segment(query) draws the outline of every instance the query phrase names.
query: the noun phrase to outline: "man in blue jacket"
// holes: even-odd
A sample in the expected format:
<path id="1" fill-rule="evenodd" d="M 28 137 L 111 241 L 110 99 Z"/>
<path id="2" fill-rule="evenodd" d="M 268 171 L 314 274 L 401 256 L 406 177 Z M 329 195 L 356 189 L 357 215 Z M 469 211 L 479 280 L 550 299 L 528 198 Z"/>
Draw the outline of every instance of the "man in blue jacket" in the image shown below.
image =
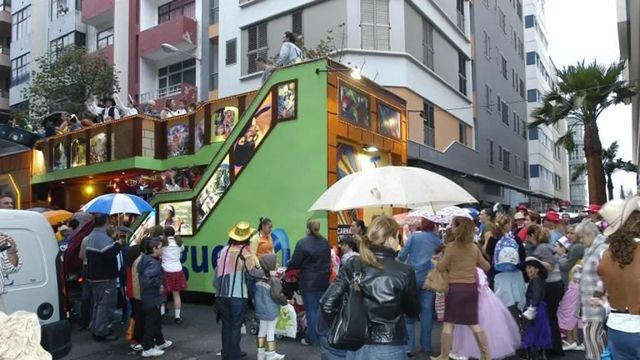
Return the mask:
<path id="1" fill-rule="evenodd" d="M 106 214 L 95 214 L 95 228 L 88 236 L 86 252 L 87 262 L 87 279 L 91 287 L 93 304 L 92 321 L 92 331 L 94 339 L 98 341 L 112 341 L 117 340 L 117 337 L 110 334 L 108 327 L 111 321 L 117 305 L 117 279 L 119 274 L 117 257 L 121 250 L 121 243 L 112 239 L 107 233 L 107 227 L 108 219 Z"/>
<path id="2" fill-rule="evenodd" d="M 433 317 L 435 294 L 434 292 L 422 289 L 422 287 L 429 271 L 433 267 L 431 259 L 438 248 L 443 245 L 442 240 L 438 237 L 434 223 L 424 218 L 421 221 L 420 231 L 414 233 L 399 254 L 398 259 L 403 262 L 407 261 L 414 271 L 416 276 L 416 282 L 419 288 L 418 295 L 421 307 L 420 318 L 421 327 L 420 342 L 423 351 L 427 354 L 431 354 L 431 333 L 433 321 Z M 407 318 L 406 322 L 409 340 L 407 351 L 410 357 L 415 347 L 415 319 Z"/>

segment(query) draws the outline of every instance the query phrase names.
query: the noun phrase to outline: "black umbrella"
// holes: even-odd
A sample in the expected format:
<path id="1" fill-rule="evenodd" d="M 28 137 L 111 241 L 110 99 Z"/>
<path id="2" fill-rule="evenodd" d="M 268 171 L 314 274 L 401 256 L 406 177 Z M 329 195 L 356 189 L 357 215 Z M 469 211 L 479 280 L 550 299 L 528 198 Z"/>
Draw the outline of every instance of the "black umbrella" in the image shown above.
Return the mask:
<path id="1" fill-rule="evenodd" d="M 47 123 L 51 122 L 56 126 L 60 125 L 61 120 L 62 122 L 62 116 L 67 113 L 63 111 L 56 111 L 54 112 L 53 112 L 48 115 L 43 119 L 42 124 L 46 126 Z"/>

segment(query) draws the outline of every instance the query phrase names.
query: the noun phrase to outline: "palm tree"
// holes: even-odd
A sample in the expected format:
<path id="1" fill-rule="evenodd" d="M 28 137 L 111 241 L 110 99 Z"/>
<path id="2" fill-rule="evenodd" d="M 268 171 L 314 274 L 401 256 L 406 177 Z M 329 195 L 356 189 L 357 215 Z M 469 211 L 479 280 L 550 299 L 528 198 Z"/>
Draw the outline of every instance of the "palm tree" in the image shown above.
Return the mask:
<path id="1" fill-rule="evenodd" d="M 607 188 L 608 200 L 612 200 L 613 196 L 614 186 L 612 180 L 612 174 L 619 170 L 638 173 L 638 167 L 630 161 L 625 161 L 620 158 L 617 158 L 617 153 L 619 149 L 619 145 L 617 141 L 614 141 L 610 146 L 610 147 L 602 152 L 602 165 Z M 586 172 L 588 173 L 587 168 L 584 164 L 574 167 L 572 175 L 572 181 L 576 180 Z"/>
<path id="2" fill-rule="evenodd" d="M 604 171 L 602 161 L 602 146 L 599 136 L 597 121 L 600 114 L 608 107 L 625 101 L 637 93 L 636 89 L 620 78 L 625 66 L 623 61 L 611 65 L 606 67 L 595 62 L 585 65 L 584 61 L 578 63 L 574 66 L 568 66 L 557 72 L 559 83 L 557 87 L 543 96 L 543 102 L 542 106 L 533 111 L 531 116 L 536 119 L 528 127 L 535 128 L 541 125 L 551 126 L 568 117 L 573 117 L 577 119 L 576 124 L 584 125 L 584 150 L 587 162 L 586 168 L 588 176 L 589 196 L 591 204 L 603 204 L 605 200 L 605 186 Z M 571 153 L 575 146 L 573 139 L 574 133 L 574 126 L 570 126 L 565 134 L 556 141 Z"/>

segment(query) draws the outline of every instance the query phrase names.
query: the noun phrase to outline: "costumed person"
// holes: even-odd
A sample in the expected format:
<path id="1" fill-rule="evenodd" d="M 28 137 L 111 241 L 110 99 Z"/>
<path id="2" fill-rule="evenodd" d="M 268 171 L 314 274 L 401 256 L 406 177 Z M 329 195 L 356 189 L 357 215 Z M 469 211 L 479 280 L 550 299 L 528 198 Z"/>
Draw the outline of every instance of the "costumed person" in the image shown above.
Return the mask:
<path id="1" fill-rule="evenodd" d="M 302 61 L 302 52 L 300 48 L 296 45 L 296 36 L 291 32 L 285 32 L 283 36 L 283 43 L 280 50 L 276 63 L 276 67 L 281 67 L 291 65 Z"/>
<path id="2" fill-rule="evenodd" d="M 256 289 L 254 294 L 255 312 L 256 316 L 260 322 L 258 336 L 257 340 L 258 360 L 280 360 L 285 358 L 285 355 L 276 353 L 275 332 L 277 319 L 280 312 L 280 306 L 285 306 L 288 302 L 282 291 L 282 286 L 280 280 L 276 275 L 277 263 L 277 258 L 275 254 L 271 253 L 263 255 L 259 259 L 259 268 L 251 270 L 251 275 L 257 279 Z"/>
<path id="3" fill-rule="evenodd" d="M 489 287 L 487 276 L 479 267 L 476 271 L 477 275 L 479 296 L 478 303 L 479 324 L 482 329 L 489 334 L 488 339 L 488 345 L 492 358 L 500 359 L 508 357 L 516 353 L 521 344 L 520 330 L 517 323 L 513 318 L 510 312 Z M 469 327 L 455 327 L 453 341 L 453 350 L 456 355 L 479 359 L 481 357 L 481 353 L 473 334 Z"/>
<path id="4" fill-rule="evenodd" d="M 547 269 L 551 268 L 551 264 L 547 264 L 534 257 L 527 257 L 525 262 L 527 274 L 529 278 L 529 282 L 526 294 L 526 309 L 522 316 L 526 319 L 522 337 L 522 348 L 527 351 L 527 358 L 530 360 L 546 359 L 545 355 L 545 351 L 552 348 L 551 331 L 546 302 L 544 301 L 546 288 L 545 279 L 547 275 Z"/>
<path id="5" fill-rule="evenodd" d="M 568 351 L 577 350 L 584 351 L 584 345 L 577 343 L 578 338 L 577 334 L 578 328 L 581 324 L 580 319 L 580 289 L 579 280 L 582 266 L 580 261 L 570 272 L 568 278 L 568 285 L 564 295 L 559 305 L 557 314 L 560 330 L 567 336 L 563 342 L 563 350 Z"/>
<path id="6" fill-rule="evenodd" d="M 165 227 L 165 234 L 168 244 L 163 250 L 162 255 L 162 266 L 164 273 L 164 283 L 166 294 L 172 294 L 174 310 L 174 320 L 176 324 L 182 324 L 181 311 L 181 291 L 186 290 L 187 286 L 186 277 L 182 269 L 182 265 L 180 260 L 184 247 L 181 237 L 175 234 L 175 229 L 172 227 Z M 165 304 L 163 303 L 161 310 L 161 314 L 165 314 Z"/>

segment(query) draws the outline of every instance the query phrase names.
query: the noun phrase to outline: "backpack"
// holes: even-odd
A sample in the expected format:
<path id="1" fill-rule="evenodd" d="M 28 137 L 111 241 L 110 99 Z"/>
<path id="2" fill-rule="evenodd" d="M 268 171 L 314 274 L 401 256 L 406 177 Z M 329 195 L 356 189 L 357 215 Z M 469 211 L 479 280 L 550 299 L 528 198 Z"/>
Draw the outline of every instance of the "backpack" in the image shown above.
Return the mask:
<path id="1" fill-rule="evenodd" d="M 519 247 L 517 242 L 509 233 L 500 239 L 496 245 L 493 258 L 494 266 L 494 270 L 501 272 L 517 271 L 517 266 L 520 262 Z"/>

